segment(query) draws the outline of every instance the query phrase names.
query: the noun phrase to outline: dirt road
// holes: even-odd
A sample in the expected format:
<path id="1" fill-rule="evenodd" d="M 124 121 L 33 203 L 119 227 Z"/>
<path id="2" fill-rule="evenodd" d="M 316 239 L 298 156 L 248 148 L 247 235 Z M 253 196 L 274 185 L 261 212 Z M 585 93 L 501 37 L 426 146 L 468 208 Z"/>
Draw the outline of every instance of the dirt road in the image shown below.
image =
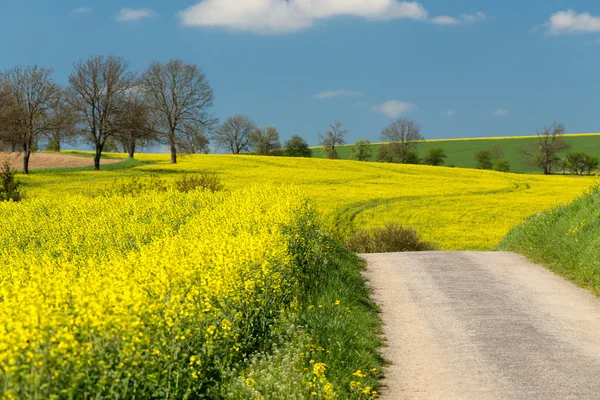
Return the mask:
<path id="1" fill-rule="evenodd" d="M 383 399 L 600 399 L 600 300 L 539 266 L 530 263 L 522 257 L 508 253 L 431 253 L 374 254 L 364 256 L 369 265 L 365 274 L 374 290 L 375 301 L 381 306 L 388 346 L 383 352 L 393 364 L 387 369 Z"/>

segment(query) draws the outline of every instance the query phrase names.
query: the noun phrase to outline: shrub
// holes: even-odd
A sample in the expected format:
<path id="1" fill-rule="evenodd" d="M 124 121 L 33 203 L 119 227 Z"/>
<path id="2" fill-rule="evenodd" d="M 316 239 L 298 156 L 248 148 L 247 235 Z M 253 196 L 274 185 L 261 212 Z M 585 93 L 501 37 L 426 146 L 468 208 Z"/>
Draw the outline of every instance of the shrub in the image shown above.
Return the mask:
<path id="1" fill-rule="evenodd" d="M 388 223 L 386 226 L 376 228 L 360 230 L 356 232 L 346 241 L 346 245 L 349 249 L 358 253 L 384 253 L 395 252 L 426 251 L 435 250 L 436 246 L 427 242 L 421 241 L 415 230 L 411 228 L 406 228 L 397 223 Z"/>
<path id="2" fill-rule="evenodd" d="M 443 148 L 439 147 L 440 148 L 433 148 L 429 149 L 423 161 L 425 164 L 435 166 L 440 166 L 444 164 L 447 157 Z"/>
<path id="3" fill-rule="evenodd" d="M 490 170 L 493 166 L 493 157 L 491 151 L 483 150 L 476 153 L 475 152 L 475 157 L 477 164 L 476 164 L 478 169 Z"/>
<path id="4" fill-rule="evenodd" d="M 499 159 L 494 163 L 493 170 L 500 172 L 510 172 L 510 164 L 508 160 L 504 159 Z"/>
<path id="5" fill-rule="evenodd" d="M 14 201 L 16 202 L 22 200 L 22 195 L 19 181 L 15 179 L 16 171 L 12 168 L 10 163 L 8 160 L 4 160 L 0 168 L 0 201 Z"/>
<path id="6" fill-rule="evenodd" d="M 186 193 L 199 188 L 209 191 L 213 193 L 224 190 L 224 187 L 220 179 L 216 174 L 207 173 L 203 173 L 199 175 L 190 175 L 184 174 L 182 178 L 176 181 L 175 182 L 175 189 L 181 192 Z"/>

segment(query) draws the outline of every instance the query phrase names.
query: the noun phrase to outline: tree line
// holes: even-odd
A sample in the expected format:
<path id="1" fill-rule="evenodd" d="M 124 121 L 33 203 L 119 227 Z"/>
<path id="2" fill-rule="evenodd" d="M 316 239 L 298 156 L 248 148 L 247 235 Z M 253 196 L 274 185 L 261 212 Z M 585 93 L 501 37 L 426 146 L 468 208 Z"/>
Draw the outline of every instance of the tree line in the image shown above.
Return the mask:
<path id="1" fill-rule="evenodd" d="M 572 146 L 564 139 L 565 125 L 555 122 L 536 131 L 535 141 L 525 144 L 519 148 L 520 162 L 526 166 L 540 169 L 544 174 L 549 175 L 556 171 L 579 175 L 596 173 L 600 165 L 600 158 L 581 152 L 568 152 Z M 384 143 L 379 146 L 377 152 L 377 160 L 383 162 L 409 164 L 423 164 L 435 166 L 444 165 L 447 155 L 442 147 L 430 148 L 423 158 L 419 157 L 417 150 L 419 144 L 425 140 L 421 132 L 421 126 L 414 121 L 406 118 L 400 118 L 382 130 L 380 134 L 380 140 Z M 509 160 L 505 157 L 503 147 L 495 146 L 488 150 L 481 150 L 473 154 L 478 169 L 493 170 L 501 172 L 509 172 L 511 168 Z M 329 126 L 326 134 L 319 134 L 319 145 L 322 146 L 324 157 L 332 159 L 339 159 L 337 147 L 346 144 L 345 137 L 349 131 L 342 128 L 343 124 L 338 121 Z M 352 159 L 360 161 L 369 161 L 373 155 L 373 148 L 371 142 L 366 139 L 360 139 L 352 147 Z"/>
<path id="2" fill-rule="evenodd" d="M 28 174 L 30 155 L 39 148 L 40 142 L 45 142 L 47 150 L 59 151 L 64 143 L 73 143 L 84 140 L 94 147 L 94 169 L 99 170 L 103 152 L 116 150 L 118 146 L 132 158 L 138 148 L 158 143 L 168 146 L 172 163 L 177 163 L 177 154 L 208 153 L 210 139 L 214 139 L 217 145 L 236 154 L 253 150 L 259 154 L 274 154 L 310 157 L 309 145 L 297 135 L 281 146 L 277 130 L 273 127 L 259 129 L 248 117 L 237 115 L 229 118 L 220 126 L 211 111 L 215 101 L 213 90 L 206 76 L 198 66 L 174 59 L 165 63 L 154 62 L 144 71 L 140 73 L 131 70 L 129 61 L 122 57 L 98 55 L 76 62 L 65 86 L 58 85 L 52 78 L 53 69 L 36 65 L 25 67 L 17 66 L 0 73 L 0 151 L 17 151 L 23 153 L 23 171 Z"/>

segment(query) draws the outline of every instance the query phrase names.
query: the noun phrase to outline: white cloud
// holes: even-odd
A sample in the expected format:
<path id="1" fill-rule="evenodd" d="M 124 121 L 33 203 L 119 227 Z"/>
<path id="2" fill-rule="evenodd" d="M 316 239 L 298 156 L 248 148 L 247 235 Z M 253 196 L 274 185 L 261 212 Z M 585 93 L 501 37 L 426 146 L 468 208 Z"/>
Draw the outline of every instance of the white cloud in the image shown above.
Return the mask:
<path id="1" fill-rule="evenodd" d="M 264 33 L 274 33 L 295 32 L 312 26 L 316 20 L 330 18 L 338 16 L 352 16 L 372 20 L 410 19 L 415 20 L 427 20 L 428 12 L 420 3 L 412 1 L 383 0 L 233 0 L 204 0 L 178 14 L 184 26 L 217 26 L 237 30 Z"/>
<path id="2" fill-rule="evenodd" d="M 445 111 L 443 114 L 448 117 L 454 117 L 457 113 L 457 111 L 452 109 Z"/>
<path id="3" fill-rule="evenodd" d="M 456 25 L 460 24 L 460 22 L 457 18 L 449 16 L 439 16 L 431 19 L 431 23 L 438 25 Z"/>
<path id="4" fill-rule="evenodd" d="M 547 33 L 552 35 L 571 34 L 596 33 L 600 32 L 600 17 L 596 17 L 587 12 L 585 12 L 578 14 L 573 10 L 559 11 L 552 15 L 549 21 L 543 26 L 547 29 Z"/>
<path id="5" fill-rule="evenodd" d="M 499 108 L 493 111 L 493 115 L 497 116 L 498 117 L 504 117 L 509 115 L 510 111 L 506 109 Z"/>
<path id="6" fill-rule="evenodd" d="M 93 12 L 94 11 L 92 8 L 86 7 L 81 7 L 71 11 L 71 14 L 75 15 L 76 14 L 88 14 Z"/>
<path id="7" fill-rule="evenodd" d="M 156 16 L 155 12 L 149 9 L 136 9 L 122 8 L 119 13 L 114 17 L 119 22 L 135 22 L 140 21 L 144 19 L 149 18 Z"/>
<path id="8" fill-rule="evenodd" d="M 358 91 L 336 90 L 338 91 L 324 91 L 317 94 L 312 97 L 315 99 L 319 99 L 319 100 L 332 98 L 343 97 L 356 97 L 361 96 L 365 93 Z"/>
<path id="9" fill-rule="evenodd" d="M 437 25 L 457 25 L 470 23 L 474 23 L 487 20 L 488 18 L 486 14 L 482 12 L 478 12 L 474 14 L 463 14 L 458 18 L 450 16 L 445 15 L 436 17 L 430 19 L 430 22 Z"/>
<path id="10" fill-rule="evenodd" d="M 398 101 L 400 100 L 389 100 L 381 104 L 373 106 L 371 109 L 371 111 L 379 112 L 385 115 L 389 118 L 393 119 L 398 117 L 411 111 L 415 108 L 413 104 L 406 102 Z"/>

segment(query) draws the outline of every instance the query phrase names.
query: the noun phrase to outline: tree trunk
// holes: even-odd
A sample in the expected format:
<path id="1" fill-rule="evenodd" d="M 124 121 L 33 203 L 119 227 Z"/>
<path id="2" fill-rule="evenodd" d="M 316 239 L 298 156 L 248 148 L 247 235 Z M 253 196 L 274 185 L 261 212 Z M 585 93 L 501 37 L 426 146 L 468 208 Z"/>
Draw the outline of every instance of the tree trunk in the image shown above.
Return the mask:
<path id="1" fill-rule="evenodd" d="M 102 144 L 97 143 L 95 147 L 94 165 L 94 169 L 95 171 L 99 171 L 100 169 L 100 162 L 103 146 Z"/>
<path id="2" fill-rule="evenodd" d="M 29 162 L 31 151 L 29 147 L 27 146 L 24 147 L 23 162 L 23 168 L 24 174 L 28 174 L 29 172 Z"/>
<path id="3" fill-rule="evenodd" d="M 177 154 L 175 142 L 175 133 L 172 129 L 169 133 L 169 142 L 171 154 L 171 164 L 176 164 L 177 162 Z"/>
<path id="4" fill-rule="evenodd" d="M 129 158 L 133 159 L 134 157 L 136 145 L 135 141 L 133 141 L 129 144 L 128 155 L 129 153 Z"/>

